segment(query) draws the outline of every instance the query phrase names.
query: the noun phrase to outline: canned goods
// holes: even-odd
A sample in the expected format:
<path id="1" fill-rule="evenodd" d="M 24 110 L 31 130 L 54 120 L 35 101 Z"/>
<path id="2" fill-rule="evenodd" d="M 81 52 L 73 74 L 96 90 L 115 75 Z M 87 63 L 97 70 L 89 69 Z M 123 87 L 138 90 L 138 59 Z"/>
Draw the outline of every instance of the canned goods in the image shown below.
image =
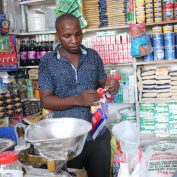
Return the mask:
<path id="1" fill-rule="evenodd" d="M 154 20 L 156 22 L 161 22 L 162 21 L 162 17 L 155 17 Z"/>
<path id="2" fill-rule="evenodd" d="M 156 13 L 161 12 L 162 14 L 162 8 L 160 7 L 158 8 L 154 8 L 154 13 Z"/>
<path id="3" fill-rule="evenodd" d="M 157 12 L 159 13 L 154 13 L 154 17 L 156 18 L 157 17 L 161 17 L 162 19 L 162 12 Z"/>
<path id="4" fill-rule="evenodd" d="M 153 0 L 145 0 L 145 3 L 153 3 Z"/>
<path id="5" fill-rule="evenodd" d="M 171 33 L 175 30 L 173 30 L 173 25 L 167 25 L 163 26 L 163 32 L 166 33 Z"/>
<path id="6" fill-rule="evenodd" d="M 165 33 L 164 36 L 164 42 L 166 47 L 169 46 L 174 46 L 175 44 L 175 36 L 173 32 L 171 33 Z"/>
<path id="7" fill-rule="evenodd" d="M 175 33 L 175 43 L 177 46 L 177 33 Z"/>
<path id="8" fill-rule="evenodd" d="M 146 13 L 146 18 L 153 18 L 153 13 L 148 13 L 147 15 Z"/>
<path id="9" fill-rule="evenodd" d="M 156 26 L 152 28 L 152 34 L 162 34 L 163 33 L 162 30 L 162 26 Z"/>
<path id="10" fill-rule="evenodd" d="M 144 61 L 146 62 L 153 61 L 153 54 L 151 53 L 145 56 L 144 57 Z"/>
<path id="11" fill-rule="evenodd" d="M 175 59 L 175 46 L 171 47 L 165 47 L 165 60 L 171 60 Z"/>
<path id="12" fill-rule="evenodd" d="M 154 18 L 146 18 L 146 23 L 153 23 L 154 22 Z"/>
<path id="13" fill-rule="evenodd" d="M 162 6 L 161 2 L 156 2 L 158 3 L 154 3 L 154 8 L 161 8 Z"/>
<path id="14" fill-rule="evenodd" d="M 174 2 L 173 1 L 175 0 L 163 0 L 162 3 L 165 4 L 173 4 Z"/>
<path id="15" fill-rule="evenodd" d="M 146 3 L 145 6 L 146 10 L 148 8 L 153 8 L 153 3 Z"/>
<path id="16" fill-rule="evenodd" d="M 154 61 L 163 60 L 164 58 L 164 48 L 162 47 L 155 47 L 153 48 L 154 54 Z"/>
<path id="17" fill-rule="evenodd" d="M 154 34 L 152 35 L 152 39 L 153 47 L 164 47 L 164 34 L 162 33 L 160 34 Z"/>
<path id="18" fill-rule="evenodd" d="M 174 26 L 174 32 L 177 33 L 177 24 L 175 25 Z"/>
<path id="19" fill-rule="evenodd" d="M 139 23 L 145 22 L 145 16 L 138 16 L 136 17 L 137 23 Z"/>
<path id="20" fill-rule="evenodd" d="M 163 10 L 164 16 L 164 20 L 173 20 L 174 18 L 173 9 L 173 5 L 164 5 Z"/>
<path id="21" fill-rule="evenodd" d="M 136 7 L 144 6 L 144 0 L 137 0 L 139 1 L 136 0 L 135 3 Z"/>
<path id="22" fill-rule="evenodd" d="M 177 4 L 174 4 L 174 17 L 176 21 L 177 18 Z"/>
<path id="23" fill-rule="evenodd" d="M 154 3 L 161 3 L 161 0 L 154 0 Z"/>
<path id="24" fill-rule="evenodd" d="M 148 13 L 153 13 L 153 9 L 149 8 L 145 10 L 147 14 Z"/>

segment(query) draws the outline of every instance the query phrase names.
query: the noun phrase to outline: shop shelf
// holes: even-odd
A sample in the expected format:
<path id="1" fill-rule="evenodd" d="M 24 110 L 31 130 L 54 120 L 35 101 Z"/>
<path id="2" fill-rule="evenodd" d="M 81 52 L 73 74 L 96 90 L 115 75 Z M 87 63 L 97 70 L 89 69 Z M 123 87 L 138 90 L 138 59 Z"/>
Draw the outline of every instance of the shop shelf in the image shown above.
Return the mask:
<path id="1" fill-rule="evenodd" d="M 140 133 L 140 139 L 143 140 L 172 140 L 177 139 L 177 136 L 173 136 L 161 137 L 155 137 L 155 135 L 151 134 L 144 134 Z"/>
<path id="2" fill-rule="evenodd" d="M 177 63 L 177 59 L 173 59 L 175 60 L 163 60 L 157 61 L 143 62 L 136 62 L 136 65 L 150 65 L 163 64 L 170 64 Z"/>
<path id="3" fill-rule="evenodd" d="M 54 0 L 30 0 L 26 1 L 20 2 L 21 5 L 36 5 L 48 3 L 56 3 L 56 1 Z"/>
<path id="4" fill-rule="evenodd" d="M 39 68 L 39 66 L 19 66 L 18 69 L 32 69 Z"/>

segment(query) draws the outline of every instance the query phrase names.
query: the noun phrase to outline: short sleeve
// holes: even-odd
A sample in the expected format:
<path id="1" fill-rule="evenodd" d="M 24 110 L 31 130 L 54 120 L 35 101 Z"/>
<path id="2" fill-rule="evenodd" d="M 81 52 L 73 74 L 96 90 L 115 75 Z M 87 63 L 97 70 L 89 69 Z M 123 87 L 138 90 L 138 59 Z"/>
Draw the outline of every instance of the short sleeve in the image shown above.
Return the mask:
<path id="1" fill-rule="evenodd" d="M 98 71 L 97 80 L 106 80 L 107 77 L 105 72 L 103 62 L 99 54 L 96 52 L 97 65 Z"/>
<path id="2" fill-rule="evenodd" d="M 40 62 L 39 67 L 38 80 L 39 90 L 53 90 L 53 86 L 54 87 L 52 83 L 52 79 L 51 75 L 49 71 L 49 66 L 48 61 L 46 57 L 43 57 Z"/>

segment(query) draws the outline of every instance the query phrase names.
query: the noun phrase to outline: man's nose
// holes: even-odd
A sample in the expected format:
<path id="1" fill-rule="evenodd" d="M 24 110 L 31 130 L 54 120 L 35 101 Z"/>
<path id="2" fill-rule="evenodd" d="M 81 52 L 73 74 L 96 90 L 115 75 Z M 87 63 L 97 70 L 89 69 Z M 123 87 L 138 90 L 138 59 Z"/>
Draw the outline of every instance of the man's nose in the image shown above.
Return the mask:
<path id="1" fill-rule="evenodd" d="M 72 36 L 71 41 L 73 43 L 77 43 L 77 38 L 74 36 Z"/>

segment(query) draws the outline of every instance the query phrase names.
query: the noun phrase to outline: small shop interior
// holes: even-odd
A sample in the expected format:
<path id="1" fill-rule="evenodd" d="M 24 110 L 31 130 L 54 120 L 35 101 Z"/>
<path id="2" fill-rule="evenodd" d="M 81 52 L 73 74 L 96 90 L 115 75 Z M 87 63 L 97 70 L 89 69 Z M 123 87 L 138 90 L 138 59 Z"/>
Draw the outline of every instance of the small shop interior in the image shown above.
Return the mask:
<path id="1" fill-rule="evenodd" d="M 82 44 L 97 51 L 103 62 L 105 71 L 109 80 L 116 79 L 120 84 L 117 94 L 106 100 L 108 104 L 108 114 L 106 125 L 111 133 L 111 177 L 177 177 L 177 0 L 0 0 L 0 7 L 0 176 L 5 177 L 9 175 L 13 177 L 52 177 L 87 177 L 86 171 L 77 169 L 67 169 L 66 162 L 73 155 L 79 155 L 73 150 L 75 145 L 79 146 L 80 141 L 65 148 L 66 140 L 55 139 L 56 147 L 51 152 L 54 143 L 47 139 L 46 127 L 44 123 L 40 125 L 40 121 L 47 121 L 52 119 L 52 111 L 43 108 L 40 102 L 40 96 L 38 88 L 38 70 L 41 57 L 55 49 L 59 42 L 56 36 L 55 21 L 58 16 L 67 13 L 71 13 L 79 19 L 83 34 Z M 41 131 L 46 138 L 38 142 L 28 141 L 31 133 L 40 135 Z M 67 127 L 61 129 L 65 135 L 69 131 Z M 47 131 L 52 131 L 52 125 Z"/>

